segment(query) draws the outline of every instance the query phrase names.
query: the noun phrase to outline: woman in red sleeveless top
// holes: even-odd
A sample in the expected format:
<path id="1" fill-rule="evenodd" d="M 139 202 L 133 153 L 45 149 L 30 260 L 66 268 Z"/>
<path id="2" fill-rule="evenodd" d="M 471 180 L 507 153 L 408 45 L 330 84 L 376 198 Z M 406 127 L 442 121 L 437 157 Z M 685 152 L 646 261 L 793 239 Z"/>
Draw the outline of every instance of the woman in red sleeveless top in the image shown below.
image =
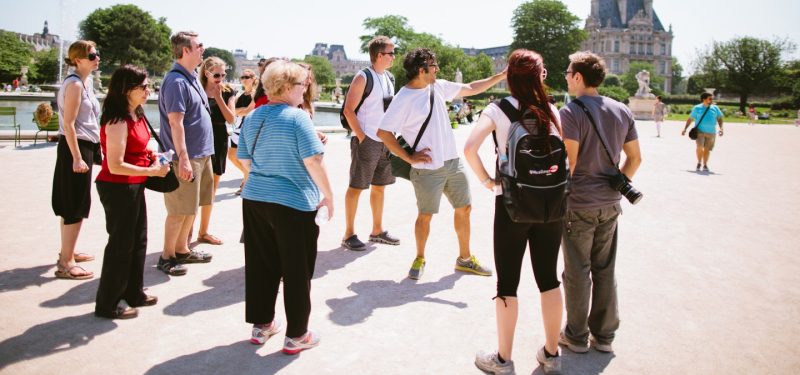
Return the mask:
<path id="1" fill-rule="evenodd" d="M 139 315 L 135 307 L 155 305 L 157 297 L 146 295 L 143 290 L 143 273 L 147 242 L 147 224 L 144 185 L 148 176 L 164 176 L 169 170 L 169 165 L 159 165 L 152 150 L 146 148 L 151 136 L 141 107 L 147 100 L 150 89 L 146 71 L 130 64 L 116 70 L 111 77 L 108 94 L 104 102 L 101 118 L 100 143 L 104 158 L 101 170 L 96 179 L 97 190 L 106 215 L 106 227 L 109 237 L 104 254 L 103 265 L 96 299 L 95 316 L 113 319 L 129 319 Z M 120 307 L 119 302 L 124 299 L 130 307 Z"/>

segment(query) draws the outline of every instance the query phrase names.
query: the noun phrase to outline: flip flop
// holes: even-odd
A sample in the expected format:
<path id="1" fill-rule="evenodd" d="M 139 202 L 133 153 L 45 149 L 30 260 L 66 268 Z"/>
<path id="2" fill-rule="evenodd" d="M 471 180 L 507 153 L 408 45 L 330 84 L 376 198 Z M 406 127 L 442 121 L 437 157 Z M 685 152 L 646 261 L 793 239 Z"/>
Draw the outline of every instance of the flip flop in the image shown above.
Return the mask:
<path id="1" fill-rule="evenodd" d="M 93 273 L 86 274 L 88 271 L 81 267 L 82 266 L 75 265 L 66 269 L 64 269 L 57 265 L 57 269 L 55 272 L 55 278 L 74 280 L 83 280 L 92 278 L 94 276 Z M 77 275 L 70 272 L 76 268 L 78 268 L 85 273 L 81 275 Z"/>
<path id="2" fill-rule="evenodd" d="M 223 241 L 213 235 L 207 233 L 198 236 L 197 241 L 202 243 L 206 243 L 214 245 L 222 245 Z"/>
<path id="3" fill-rule="evenodd" d="M 74 257 L 75 262 L 86 262 L 94 260 L 95 258 L 94 256 L 86 253 L 80 253 L 76 252 L 73 257 Z"/>

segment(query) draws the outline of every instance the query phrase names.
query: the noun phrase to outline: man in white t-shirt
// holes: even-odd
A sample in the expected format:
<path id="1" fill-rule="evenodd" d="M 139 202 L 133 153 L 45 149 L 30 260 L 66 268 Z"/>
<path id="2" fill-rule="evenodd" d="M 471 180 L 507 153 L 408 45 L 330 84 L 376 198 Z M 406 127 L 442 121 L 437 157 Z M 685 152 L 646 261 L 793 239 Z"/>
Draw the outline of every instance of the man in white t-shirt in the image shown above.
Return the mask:
<path id="1" fill-rule="evenodd" d="M 403 66 L 409 81 L 397 94 L 385 114 L 377 132 L 378 136 L 390 151 L 412 165 L 410 179 L 414 187 L 418 209 L 418 215 L 415 225 L 417 255 L 409 272 L 409 279 L 419 279 L 423 273 L 425 264 L 425 245 L 429 234 L 431 217 L 436 213 L 443 193 L 455 209 L 454 222 L 459 244 L 459 255 L 454 269 L 486 276 L 492 275 L 492 271 L 481 265 L 471 252 L 469 247 L 471 202 L 468 181 L 459 158 L 447 110 L 446 102 L 458 97 L 471 96 L 485 91 L 505 78 L 505 71 L 484 79 L 465 84 L 435 79 L 439 69 L 433 52 L 425 48 L 409 51 L 405 58 Z M 408 155 L 395 138 L 394 133 L 399 133 L 409 144 L 413 144 L 430 112 L 430 120 L 413 154 Z M 430 103 L 431 89 L 434 95 L 433 108 Z"/>
<path id="2" fill-rule="evenodd" d="M 369 241 L 399 246 L 400 240 L 392 236 L 383 228 L 382 221 L 385 186 L 395 183 L 395 178 L 392 174 L 388 150 L 376 133 L 388 104 L 394 95 L 394 87 L 393 78 L 387 69 L 393 65 L 395 53 L 392 40 L 384 36 L 378 36 L 369 41 L 369 51 L 372 64 L 368 72 L 360 71 L 352 81 L 345 102 L 343 112 L 354 135 L 351 139 L 351 160 L 349 184 L 345 197 L 346 228 L 341 245 L 349 250 L 360 251 L 366 250 L 366 245 L 355 235 L 354 224 L 360 193 L 366 189 L 370 189 L 370 202 L 373 218 Z M 368 88 L 366 74 L 370 74 L 372 87 Z M 369 90 L 367 97 L 361 103 L 364 93 Z"/>

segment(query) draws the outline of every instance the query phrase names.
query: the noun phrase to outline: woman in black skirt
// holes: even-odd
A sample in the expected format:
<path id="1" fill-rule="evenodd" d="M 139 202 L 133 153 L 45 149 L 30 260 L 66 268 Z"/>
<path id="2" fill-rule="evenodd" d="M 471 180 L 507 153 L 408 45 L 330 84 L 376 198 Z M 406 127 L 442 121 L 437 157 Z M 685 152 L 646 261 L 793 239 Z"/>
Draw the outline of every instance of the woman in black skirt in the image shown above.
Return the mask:
<path id="1" fill-rule="evenodd" d="M 91 202 L 91 181 L 93 164 L 100 163 L 99 140 L 99 124 L 100 106 L 93 89 L 91 73 L 99 68 L 100 56 L 93 41 L 78 40 L 70 46 L 65 62 L 73 68 L 73 72 L 65 79 L 57 95 L 60 127 L 52 192 L 52 205 L 54 214 L 61 217 L 60 230 L 61 247 L 55 273 L 56 278 L 76 280 L 91 279 L 94 273 L 79 267 L 76 263 L 95 259 L 92 255 L 74 252 L 84 217 L 88 219 Z"/>

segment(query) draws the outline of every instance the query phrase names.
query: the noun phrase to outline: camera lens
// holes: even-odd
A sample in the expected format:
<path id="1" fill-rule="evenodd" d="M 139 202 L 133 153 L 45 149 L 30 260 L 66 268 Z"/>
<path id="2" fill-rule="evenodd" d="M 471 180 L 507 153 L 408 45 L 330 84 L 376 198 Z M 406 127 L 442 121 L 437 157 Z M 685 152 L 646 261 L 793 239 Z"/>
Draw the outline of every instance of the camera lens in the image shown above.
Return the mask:
<path id="1" fill-rule="evenodd" d="M 631 185 L 629 183 L 625 183 L 619 190 L 622 195 L 632 204 L 636 204 L 643 198 L 643 194 L 636 189 Z"/>

